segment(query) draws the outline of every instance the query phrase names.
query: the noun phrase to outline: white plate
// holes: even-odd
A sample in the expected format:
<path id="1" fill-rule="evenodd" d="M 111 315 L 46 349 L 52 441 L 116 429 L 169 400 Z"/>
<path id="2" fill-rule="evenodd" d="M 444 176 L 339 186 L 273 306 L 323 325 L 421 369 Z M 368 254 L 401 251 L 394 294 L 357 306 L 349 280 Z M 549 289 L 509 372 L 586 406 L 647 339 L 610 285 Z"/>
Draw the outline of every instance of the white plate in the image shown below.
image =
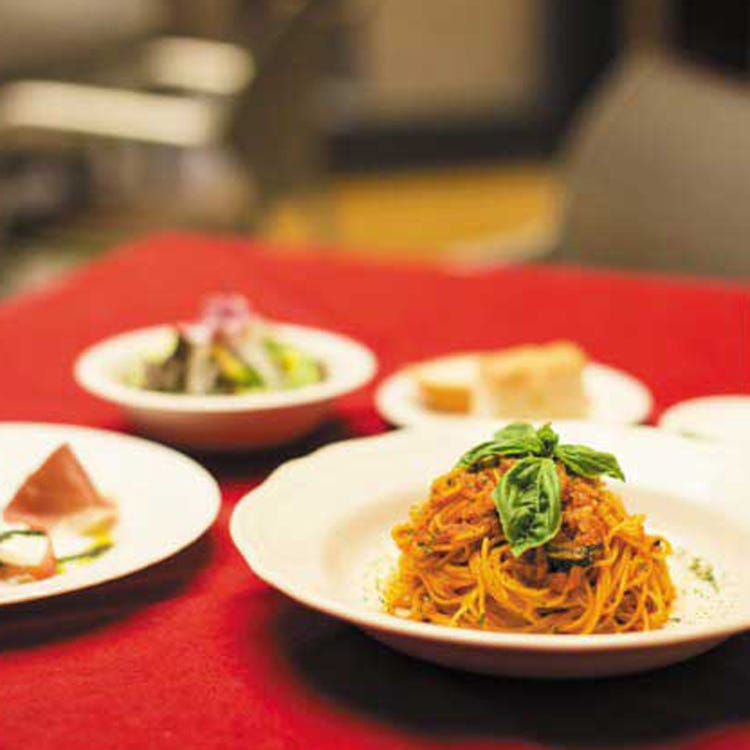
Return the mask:
<path id="1" fill-rule="evenodd" d="M 94 429 L 61 425 L 29 423 L 0 423 L 0 508 L 8 503 L 21 482 L 61 443 L 68 442 L 100 491 L 117 502 L 120 518 L 113 530 L 114 546 L 90 564 L 74 567 L 63 573 L 42 581 L 19 585 L 4 584 L 0 586 L 0 605 L 40 599 L 74 591 L 122 577 L 170 557 L 197 539 L 211 526 L 219 510 L 220 496 L 217 484 L 205 470 L 192 460 L 175 451 L 142 439 Z"/>
<path id="2" fill-rule="evenodd" d="M 649 528 L 666 534 L 673 542 L 712 562 L 724 578 L 722 595 L 704 600 L 682 592 L 677 608 L 683 610 L 683 621 L 649 633 L 576 636 L 485 632 L 403 620 L 383 612 L 378 601 L 378 584 L 396 553 L 389 530 L 406 516 L 411 503 L 427 496 L 431 480 L 451 466 L 463 451 L 488 436 L 499 425 L 475 424 L 445 428 L 402 430 L 383 436 L 339 443 L 285 465 L 237 505 L 230 524 L 233 539 L 256 574 L 285 594 L 306 605 L 359 626 L 383 642 L 412 655 L 445 665 L 486 673 L 552 677 L 576 677 L 631 673 L 661 666 L 701 653 L 730 636 L 750 627 L 750 577 L 744 553 L 750 543 L 750 509 L 733 498 L 744 483 L 730 472 L 737 465 L 722 450 L 645 427 L 622 427 L 570 422 L 555 424 L 562 438 L 615 452 L 630 482 L 620 486 L 630 511 L 647 513 Z"/>
<path id="3" fill-rule="evenodd" d="M 125 382 L 126 375 L 146 356 L 168 352 L 174 338 L 174 328 L 167 325 L 137 330 L 110 338 L 86 350 L 78 359 L 75 366 L 75 377 L 80 386 L 96 396 L 119 405 L 127 412 L 132 422 L 141 432 L 170 443 L 202 449 L 230 449 L 268 447 L 290 441 L 312 431 L 331 411 L 334 399 L 362 386 L 373 377 L 377 362 L 371 351 L 358 342 L 336 333 L 305 327 L 277 323 L 273 325 L 280 339 L 307 352 L 323 364 L 327 375 L 322 382 L 298 388 L 271 392 L 230 395 L 192 395 L 161 393 L 132 387 Z"/>
<path id="4" fill-rule="evenodd" d="M 641 381 L 625 372 L 599 363 L 591 363 L 585 366 L 583 375 L 585 392 L 589 401 L 589 410 L 585 418 L 592 421 L 617 424 L 636 424 L 645 420 L 652 409 L 653 399 L 649 390 Z M 415 380 L 406 367 L 398 371 L 382 382 L 375 395 L 376 407 L 383 418 L 396 426 L 417 426 L 421 424 L 458 424 L 470 419 L 486 417 L 480 414 L 459 415 L 439 413 L 424 407 L 420 401 Z"/>
<path id="5" fill-rule="evenodd" d="M 664 412 L 659 422 L 659 427 L 688 436 L 728 441 L 750 442 L 750 395 L 723 395 L 698 398 L 684 401 L 672 406 Z"/>

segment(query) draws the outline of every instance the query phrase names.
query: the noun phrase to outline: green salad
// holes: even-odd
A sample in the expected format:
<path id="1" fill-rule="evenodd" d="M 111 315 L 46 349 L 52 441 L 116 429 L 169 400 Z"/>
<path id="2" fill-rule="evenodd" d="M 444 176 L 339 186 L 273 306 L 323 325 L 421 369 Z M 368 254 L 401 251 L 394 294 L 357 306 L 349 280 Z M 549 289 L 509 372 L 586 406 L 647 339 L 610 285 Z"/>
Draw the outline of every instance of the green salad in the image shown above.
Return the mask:
<path id="1" fill-rule="evenodd" d="M 195 324 L 175 326 L 175 344 L 168 356 L 143 361 L 128 379 L 131 384 L 147 390 L 175 393 L 203 395 L 210 394 L 237 394 L 298 388 L 320 382 L 325 378 L 324 368 L 313 356 L 284 341 L 276 335 L 273 326 L 250 310 L 245 299 L 234 294 L 210 299 L 200 320 Z"/>

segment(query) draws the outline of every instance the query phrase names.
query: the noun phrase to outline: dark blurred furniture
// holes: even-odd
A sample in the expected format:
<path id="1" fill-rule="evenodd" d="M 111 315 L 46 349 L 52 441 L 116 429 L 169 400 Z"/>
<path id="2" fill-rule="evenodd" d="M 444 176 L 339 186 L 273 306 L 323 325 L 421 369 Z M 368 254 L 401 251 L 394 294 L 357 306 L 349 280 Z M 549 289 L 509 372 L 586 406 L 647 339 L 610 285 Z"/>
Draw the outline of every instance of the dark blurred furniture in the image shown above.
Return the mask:
<path id="1" fill-rule="evenodd" d="M 161 220 L 198 218 L 229 226 L 248 226 L 257 220 L 264 206 L 280 193 L 304 189 L 322 178 L 323 144 L 314 101 L 327 29 L 328 0 L 245 3 L 232 32 L 232 42 L 171 36 L 165 3 L 143 0 L 130 4 L 77 0 L 63 5 L 45 0 L 38 4 L 0 0 L 0 9 L 16 20 L 0 30 L 0 37 L 12 28 L 15 40 L 0 51 L 0 153 L 0 178 L 5 164 L 5 193 L 20 195 L 11 178 L 24 166 L 43 167 L 32 183 L 49 190 L 49 164 L 62 164 L 79 173 L 77 190 L 68 185 L 67 193 L 85 193 L 91 202 L 120 206 L 138 202 Z M 5 226 L 12 220 L 13 199 L 5 202 Z M 60 24 L 39 23 L 47 10 Z M 213 195 L 206 194 L 206 183 L 213 181 Z"/>
<path id="2" fill-rule="evenodd" d="M 0 0 L 0 40 L 0 80 L 6 81 L 14 78 L 83 76 L 101 74 L 102 68 L 122 56 L 124 50 L 158 32 L 166 20 L 166 8 L 160 0 L 129 0 L 125 3 L 114 0 L 36 0 Z"/>
<path id="3" fill-rule="evenodd" d="M 463 117 L 401 118 L 390 121 L 373 120 L 357 104 L 356 89 L 366 85 L 354 75 L 349 80 L 354 106 L 345 107 L 339 121 L 331 129 L 331 149 L 334 166 L 347 170 L 362 170 L 456 163 L 492 159 L 550 156 L 557 148 L 575 110 L 617 54 L 623 37 L 623 0 L 539 0 L 533 4 L 540 17 L 538 28 L 534 29 L 534 67 L 539 70 L 538 91 L 522 106 L 504 107 L 501 101 Z M 503 32 L 524 34 L 527 29 L 497 29 L 497 39 L 501 40 Z M 419 28 L 415 27 L 409 32 L 418 38 Z M 528 0 L 518 0 L 519 6 Z"/>
<path id="4" fill-rule="evenodd" d="M 708 3 L 703 0 L 672 0 L 670 11 L 670 24 L 667 35 L 671 44 L 683 57 L 699 64 L 715 68 L 725 73 L 734 73 L 745 77 L 750 71 L 750 4 L 745 0 L 724 0 L 720 3 Z"/>
<path id="5" fill-rule="evenodd" d="M 746 210 L 750 197 L 750 85 L 663 52 L 628 56 L 621 62 L 584 109 L 568 145 L 566 156 L 567 200 L 562 230 L 562 258 L 578 262 L 731 276 L 750 274 L 750 213 Z"/>

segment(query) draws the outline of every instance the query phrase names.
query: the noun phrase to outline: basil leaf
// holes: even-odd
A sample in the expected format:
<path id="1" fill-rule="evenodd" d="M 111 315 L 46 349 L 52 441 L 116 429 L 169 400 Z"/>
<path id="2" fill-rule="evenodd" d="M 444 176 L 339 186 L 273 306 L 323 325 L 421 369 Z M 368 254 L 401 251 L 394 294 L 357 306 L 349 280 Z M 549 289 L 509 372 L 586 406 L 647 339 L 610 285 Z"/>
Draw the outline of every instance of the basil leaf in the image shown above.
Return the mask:
<path id="1" fill-rule="evenodd" d="M 545 456 L 551 457 L 559 441 L 559 437 L 556 432 L 552 429 L 550 424 L 548 423 L 536 431 L 537 436 L 541 444 L 541 454 Z"/>
<path id="2" fill-rule="evenodd" d="M 528 445 L 522 442 L 510 442 L 500 443 L 492 441 L 490 442 L 481 444 L 470 450 L 459 459 L 457 465 L 464 468 L 477 470 L 485 464 L 492 465 L 497 463 L 496 459 L 500 457 L 522 457 L 530 455 L 532 451 Z"/>
<path id="3" fill-rule="evenodd" d="M 494 441 L 497 452 L 503 455 L 510 456 L 539 455 L 543 447 L 542 443 L 536 431 L 530 423 L 512 423 L 494 434 Z"/>
<path id="4" fill-rule="evenodd" d="M 611 453 L 601 452 L 582 445 L 557 445 L 554 454 L 566 467 L 570 471 L 575 474 L 587 477 L 594 477 L 606 475 L 625 481 L 625 477 L 615 456 Z"/>
<path id="5" fill-rule="evenodd" d="M 508 457 L 521 457 L 541 454 L 543 445 L 536 431 L 529 423 L 514 423 L 495 433 L 493 440 L 484 442 L 474 447 L 460 458 L 457 465 L 466 468 L 481 466 L 481 463 L 488 459 L 501 456 Z"/>
<path id="6" fill-rule="evenodd" d="M 511 423 L 495 433 L 493 437 L 495 441 L 502 442 L 506 440 L 526 439 L 531 440 L 536 439 L 536 432 L 531 424 L 525 422 Z"/>
<path id="7" fill-rule="evenodd" d="M 497 440 L 493 442 L 493 448 L 496 453 L 507 456 L 539 455 L 542 448 L 542 443 L 535 434 L 530 437 L 507 437 L 501 440 Z"/>
<path id="8" fill-rule="evenodd" d="M 518 557 L 526 551 L 544 544 L 550 540 L 558 533 L 561 523 L 561 491 L 559 479 L 554 462 L 551 458 L 528 457 L 520 460 L 506 472 L 493 492 L 493 496 L 504 532 L 514 556 Z"/>
<path id="9" fill-rule="evenodd" d="M 493 455 L 492 448 L 495 444 L 494 441 L 486 441 L 476 446 L 462 455 L 456 465 L 466 467 L 473 465 L 478 460 L 487 456 Z"/>

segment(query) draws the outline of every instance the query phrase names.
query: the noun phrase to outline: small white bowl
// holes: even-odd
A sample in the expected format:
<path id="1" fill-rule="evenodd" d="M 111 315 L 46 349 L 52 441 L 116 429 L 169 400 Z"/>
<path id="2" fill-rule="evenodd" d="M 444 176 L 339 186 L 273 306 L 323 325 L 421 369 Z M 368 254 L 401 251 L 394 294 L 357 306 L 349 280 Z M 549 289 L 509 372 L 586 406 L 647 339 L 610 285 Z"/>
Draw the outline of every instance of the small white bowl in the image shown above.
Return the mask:
<path id="1" fill-rule="evenodd" d="M 174 326 L 165 325 L 136 330 L 109 338 L 85 350 L 75 362 L 74 375 L 79 385 L 93 395 L 122 407 L 137 430 L 161 441 L 198 449 L 215 450 L 250 449 L 280 445 L 309 433 L 329 415 L 335 399 L 366 384 L 376 372 L 376 358 L 368 348 L 350 338 L 329 331 L 287 324 L 274 324 L 278 338 L 314 356 L 324 366 L 325 378 L 319 383 L 288 390 L 231 395 L 191 395 L 164 393 L 137 388 L 126 382 L 127 374 L 146 357 L 167 353 L 174 340 Z"/>

